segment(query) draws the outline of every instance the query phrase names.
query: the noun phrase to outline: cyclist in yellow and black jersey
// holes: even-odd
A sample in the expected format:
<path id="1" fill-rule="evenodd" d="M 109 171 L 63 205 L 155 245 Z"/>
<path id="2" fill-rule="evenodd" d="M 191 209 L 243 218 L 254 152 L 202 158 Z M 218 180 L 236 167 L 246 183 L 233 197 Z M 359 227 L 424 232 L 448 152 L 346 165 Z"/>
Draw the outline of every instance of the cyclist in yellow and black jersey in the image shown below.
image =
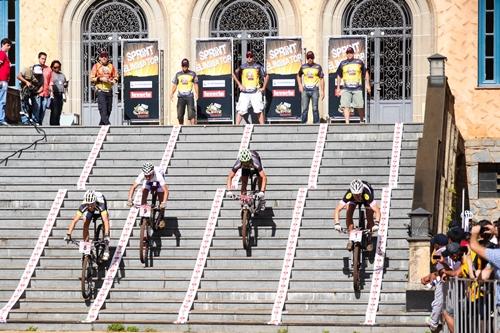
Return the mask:
<path id="1" fill-rule="evenodd" d="M 72 233 L 75 227 L 75 226 L 82 217 L 84 218 L 83 235 L 83 239 L 88 242 L 89 238 L 89 226 L 91 221 L 95 218 L 101 217 L 104 225 L 104 232 L 105 250 L 102 259 L 107 261 L 109 257 L 109 248 L 110 236 L 109 238 L 110 228 L 109 217 L 107 209 L 107 202 L 103 194 L 99 192 L 89 190 L 84 194 L 84 198 L 82 203 L 79 207 L 68 228 L 65 240 L 69 243 L 72 239 Z"/>

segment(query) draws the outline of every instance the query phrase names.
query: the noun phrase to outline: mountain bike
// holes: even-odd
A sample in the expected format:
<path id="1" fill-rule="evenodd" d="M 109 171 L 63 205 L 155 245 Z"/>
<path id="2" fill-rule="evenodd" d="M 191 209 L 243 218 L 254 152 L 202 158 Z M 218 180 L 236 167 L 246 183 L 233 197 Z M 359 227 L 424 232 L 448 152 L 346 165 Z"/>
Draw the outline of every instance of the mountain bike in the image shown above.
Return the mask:
<path id="1" fill-rule="evenodd" d="M 105 250 L 106 246 L 104 239 L 104 228 L 102 222 L 97 225 L 96 220 L 100 217 L 95 215 L 92 219 L 94 235 L 92 240 L 88 242 L 72 240 L 72 243 L 79 247 L 79 252 L 82 253 L 82 265 L 80 283 L 81 281 L 81 290 L 82 296 L 85 300 L 89 300 L 97 294 L 96 279 L 99 279 L 99 272 L 102 272 L 105 268 L 106 261 L 102 260 L 102 256 Z"/>
<path id="2" fill-rule="evenodd" d="M 241 220 L 240 235 L 242 238 L 242 243 L 243 247 L 246 251 L 246 254 L 249 258 L 252 254 L 252 246 L 256 246 L 256 230 L 252 222 L 253 218 L 261 209 L 262 202 L 258 197 L 256 189 L 257 185 L 257 174 L 251 173 L 250 177 L 251 191 L 252 195 L 237 195 L 233 198 L 240 201 L 241 208 L 240 212 Z"/>
<path id="3" fill-rule="evenodd" d="M 151 193 L 152 197 L 151 201 L 151 205 L 146 204 L 140 206 L 141 225 L 140 229 L 139 250 L 140 261 L 148 268 L 148 259 L 153 250 L 156 249 L 156 244 L 153 235 L 159 228 L 160 223 L 163 219 L 163 210 L 159 207 L 158 198 L 158 194 L 155 187 L 151 187 Z"/>
<path id="4" fill-rule="evenodd" d="M 364 256 L 362 256 L 363 252 L 372 252 L 367 250 L 367 245 L 372 242 L 371 230 L 365 228 L 365 212 L 359 204 L 358 209 L 358 217 L 359 219 L 358 226 L 351 231 L 349 235 L 349 239 L 352 243 L 352 263 L 353 287 L 355 292 L 359 292 L 361 289 L 361 270 L 363 266 L 363 262 Z M 347 230 L 343 230 L 344 233 L 347 233 Z"/>

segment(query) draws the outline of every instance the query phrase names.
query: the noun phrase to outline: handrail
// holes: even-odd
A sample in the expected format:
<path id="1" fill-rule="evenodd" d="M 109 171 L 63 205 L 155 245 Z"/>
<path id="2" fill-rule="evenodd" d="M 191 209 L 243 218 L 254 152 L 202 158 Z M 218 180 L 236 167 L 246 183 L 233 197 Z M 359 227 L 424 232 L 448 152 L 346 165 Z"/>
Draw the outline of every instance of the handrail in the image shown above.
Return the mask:
<path id="1" fill-rule="evenodd" d="M 27 146 L 19 149 L 11 154 L 0 161 L 0 164 L 5 163 L 4 165 L 6 166 L 10 158 L 16 156 L 14 155 L 19 154 L 18 158 L 20 158 L 22 154 L 22 152 L 29 149 L 34 146 L 34 149 L 36 149 L 37 144 L 42 141 L 48 142 L 47 141 L 47 136 L 45 131 L 34 122 L 30 121 L 29 124 L 33 126 L 37 132 L 38 133 L 42 133 L 43 137 L 34 141 L 34 142 Z"/>
<path id="2" fill-rule="evenodd" d="M 449 218 L 455 218 L 453 206 L 457 207 L 455 200 L 449 193 L 453 193 L 456 188 L 462 185 L 456 182 L 467 182 L 463 177 L 458 177 L 457 171 L 460 167 L 460 156 L 464 154 L 463 149 L 463 140 L 456 126 L 455 120 L 454 103 L 455 99 L 447 82 L 443 86 L 432 85 L 429 78 L 427 89 L 425 115 L 423 135 L 418 142 L 418 150 L 416 164 L 412 209 L 423 208 L 432 214 L 431 223 L 429 227 L 429 233 L 434 234 L 442 230 L 443 222 Z"/>

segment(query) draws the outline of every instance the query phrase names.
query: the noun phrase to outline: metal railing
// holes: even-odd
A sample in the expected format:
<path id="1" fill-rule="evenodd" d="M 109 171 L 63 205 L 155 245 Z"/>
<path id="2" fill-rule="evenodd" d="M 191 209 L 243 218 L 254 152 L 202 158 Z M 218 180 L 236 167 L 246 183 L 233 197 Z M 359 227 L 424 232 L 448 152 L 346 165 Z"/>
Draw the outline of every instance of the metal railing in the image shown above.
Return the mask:
<path id="1" fill-rule="evenodd" d="M 496 298 L 499 280 L 492 280 L 480 281 L 468 279 L 456 278 L 450 278 L 447 284 L 446 301 L 444 309 L 452 317 L 453 327 L 448 327 L 443 317 L 443 324 L 444 332 L 471 333 L 481 333 L 498 332 L 500 327 L 497 305 L 500 300 Z"/>

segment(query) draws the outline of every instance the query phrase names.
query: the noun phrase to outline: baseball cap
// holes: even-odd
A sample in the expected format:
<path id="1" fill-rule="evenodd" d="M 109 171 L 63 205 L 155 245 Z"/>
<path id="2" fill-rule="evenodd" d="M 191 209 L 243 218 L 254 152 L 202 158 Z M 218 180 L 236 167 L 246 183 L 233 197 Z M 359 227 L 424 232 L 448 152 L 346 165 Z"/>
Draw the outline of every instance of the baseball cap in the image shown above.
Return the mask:
<path id="1" fill-rule="evenodd" d="M 247 59 L 249 57 L 254 57 L 254 55 L 252 51 L 248 51 L 246 54 Z"/>
<path id="2" fill-rule="evenodd" d="M 109 55 L 107 51 L 102 51 L 101 53 L 100 51 L 99 57 L 109 57 Z"/>
<path id="3" fill-rule="evenodd" d="M 442 246 L 444 246 L 448 244 L 448 239 L 446 235 L 441 233 L 439 234 L 434 235 L 431 240 L 431 245 L 435 245 L 436 244 Z"/>
<path id="4" fill-rule="evenodd" d="M 184 67 L 189 67 L 189 60 L 185 58 L 181 61 L 181 66 Z"/>
<path id="5" fill-rule="evenodd" d="M 308 51 L 306 54 L 306 59 L 314 59 L 315 57 L 314 53 L 312 51 Z"/>
<path id="6" fill-rule="evenodd" d="M 346 53 L 354 53 L 354 49 L 352 47 L 348 47 L 346 50 Z"/>
<path id="7" fill-rule="evenodd" d="M 446 250 L 441 254 L 446 257 L 447 257 L 451 255 L 455 255 L 459 253 L 460 251 L 460 244 L 455 242 L 451 242 L 453 243 L 450 243 L 446 246 Z"/>

